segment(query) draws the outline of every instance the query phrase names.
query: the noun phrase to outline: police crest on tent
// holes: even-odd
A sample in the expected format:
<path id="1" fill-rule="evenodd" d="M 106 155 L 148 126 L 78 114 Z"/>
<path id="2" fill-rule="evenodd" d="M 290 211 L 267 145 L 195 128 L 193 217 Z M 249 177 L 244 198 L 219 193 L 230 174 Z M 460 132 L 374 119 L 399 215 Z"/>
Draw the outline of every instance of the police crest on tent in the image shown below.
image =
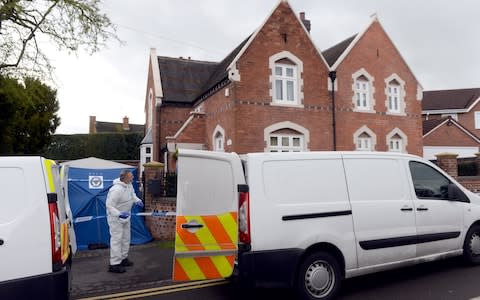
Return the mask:
<path id="1" fill-rule="evenodd" d="M 104 188 L 103 181 L 103 176 L 97 175 L 93 175 L 95 176 L 90 175 L 89 178 L 89 189 L 102 189 Z"/>

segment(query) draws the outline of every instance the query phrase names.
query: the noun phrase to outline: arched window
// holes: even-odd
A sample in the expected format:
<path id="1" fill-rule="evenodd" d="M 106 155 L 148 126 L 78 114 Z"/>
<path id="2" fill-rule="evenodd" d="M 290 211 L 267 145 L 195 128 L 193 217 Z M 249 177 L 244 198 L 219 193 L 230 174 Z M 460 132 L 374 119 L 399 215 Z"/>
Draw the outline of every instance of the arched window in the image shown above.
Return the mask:
<path id="1" fill-rule="evenodd" d="M 266 145 L 265 152 L 295 152 L 308 151 L 307 147 L 309 140 L 309 131 L 303 127 L 294 123 L 286 121 L 274 124 L 264 129 L 264 136 Z"/>
<path id="2" fill-rule="evenodd" d="M 214 131 L 213 138 L 213 150 L 222 152 L 225 151 L 224 145 L 225 141 L 225 132 L 223 128 L 219 125 L 217 125 Z"/>
<path id="3" fill-rule="evenodd" d="M 373 151 L 375 150 L 376 142 L 376 136 L 367 126 L 363 126 L 355 132 L 353 137 L 354 139 L 355 149 L 359 151 Z"/>
<path id="4" fill-rule="evenodd" d="M 402 153 L 406 152 L 406 148 L 408 140 L 407 141 L 407 137 L 400 129 L 396 128 L 390 132 L 386 137 L 387 142 L 388 150 L 392 152 L 402 152 Z"/>
<path id="5" fill-rule="evenodd" d="M 386 102 L 387 112 L 390 114 L 405 114 L 405 103 L 404 98 L 405 92 L 404 87 L 405 83 L 397 74 L 393 74 L 385 79 L 386 88 L 385 92 L 387 97 Z"/>
<path id="6" fill-rule="evenodd" d="M 303 93 L 301 92 L 303 83 L 301 76 L 303 69 L 303 63 L 298 58 L 288 51 L 284 51 L 274 55 L 269 58 L 269 65 L 272 71 L 270 78 L 272 88 L 270 91 L 272 98 L 272 103 L 283 105 L 301 105 L 303 100 Z"/>
<path id="7" fill-rule="evenodd" d="M 373 112 L 373 108 L 375 103 L 373 96 L 374 92 L 373 83 L 373 77 L 367 72 L 363 68 L 352 75 L 353 81 L 353 89 L 354 97 L 353 95 L 354 111 L 366 111 Z"/>

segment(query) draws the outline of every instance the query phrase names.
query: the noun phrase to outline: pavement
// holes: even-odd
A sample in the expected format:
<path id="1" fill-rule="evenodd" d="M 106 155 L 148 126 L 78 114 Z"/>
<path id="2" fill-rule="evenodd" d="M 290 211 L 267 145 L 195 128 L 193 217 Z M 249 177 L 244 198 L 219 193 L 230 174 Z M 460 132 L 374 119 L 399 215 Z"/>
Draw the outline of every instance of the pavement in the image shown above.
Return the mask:
<path id="1" fill-rule="evenodd" d="M 130 247 L 129 260 L 133 261 L 135 265 L 128 267 L 125 273 L 118 274 L 108 272 L 109 260 L 109 249 L 102 249 L 78 251 L 73 258 L 72 267 L 72 288 L 71 295 L 72 299 L 78 299 L 132 290 L 143 289 L 162 286 L 173 284 L 171 280 L 173 256 L 174 251 L 172 242 L 161 242 L 155 241 L 142 245 L 133 245 Z"/>

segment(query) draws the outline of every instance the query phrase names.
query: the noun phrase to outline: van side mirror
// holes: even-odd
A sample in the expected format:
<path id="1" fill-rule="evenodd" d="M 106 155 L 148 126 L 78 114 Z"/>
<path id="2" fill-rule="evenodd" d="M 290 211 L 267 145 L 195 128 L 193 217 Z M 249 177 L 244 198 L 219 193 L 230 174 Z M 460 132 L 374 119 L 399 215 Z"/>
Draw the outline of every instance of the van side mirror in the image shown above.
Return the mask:
<path id="1" fill-rule="evenodd" d="M 452 183 L 448 184 L 448 199 L 451 201 L 468 202 L 466 203 L 470 202 L 468 198 L 459 187 Z"/>

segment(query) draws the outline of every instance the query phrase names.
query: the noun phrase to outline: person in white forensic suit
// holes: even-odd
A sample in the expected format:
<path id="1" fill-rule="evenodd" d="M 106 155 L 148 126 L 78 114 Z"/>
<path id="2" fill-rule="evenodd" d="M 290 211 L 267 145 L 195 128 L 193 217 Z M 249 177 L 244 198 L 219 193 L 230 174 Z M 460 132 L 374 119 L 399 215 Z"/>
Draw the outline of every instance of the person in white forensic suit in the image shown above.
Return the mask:
<path id="1" fill-rule="evenodd" d="M 115 179 L 108 193 L 106 202 L 107 218 L 110 235 L 110 259 L 109 272 L 118 273 L 123 273 L 126 271 L 125 267 L 133 266 L 133 262 L 128 259 L 128 255 L 130 244 L 131 233 L 130 228 L 131 209 L 134 204 L 143 207 L 143 201 L 136 196 L 132 185 L 133 175 L 130 170 L 122 170 L 120 174 L 120 178 Z"/>

